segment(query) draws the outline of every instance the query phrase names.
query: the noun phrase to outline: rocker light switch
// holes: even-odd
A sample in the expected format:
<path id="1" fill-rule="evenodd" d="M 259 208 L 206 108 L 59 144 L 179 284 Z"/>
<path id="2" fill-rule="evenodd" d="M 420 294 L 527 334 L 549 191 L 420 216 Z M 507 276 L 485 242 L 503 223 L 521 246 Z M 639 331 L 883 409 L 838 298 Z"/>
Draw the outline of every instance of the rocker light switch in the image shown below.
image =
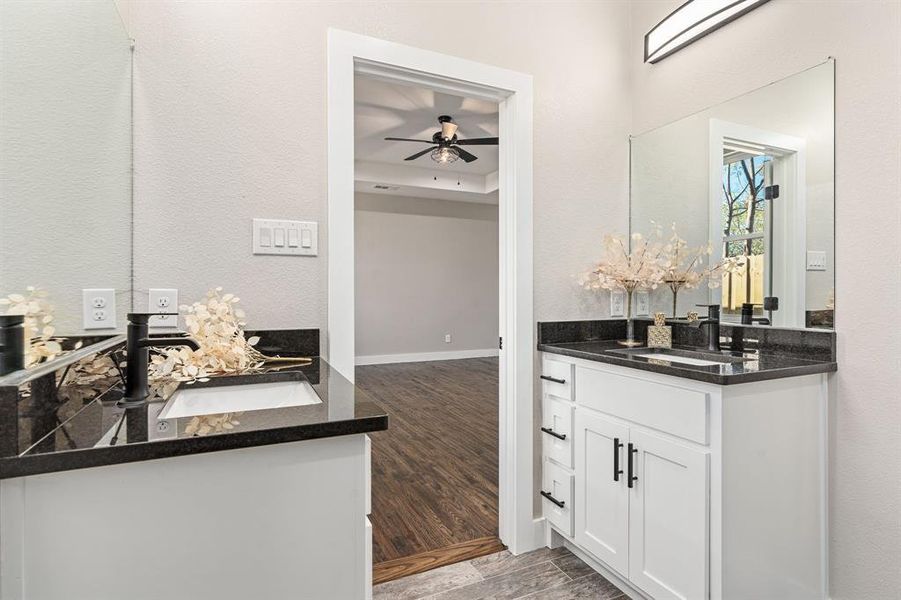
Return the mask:
<path id="1" fill-rule="evenodd" d="M 253 219 L 252 235 L 253 243 L 252 248 L 253 254 L 276 255 L 298 255 L 315 256 L 318 252 L 318 223 L 270 219 Z"/>
<path id="2" fill-rule="evenodd" d="M 826 271 L 826 253 L 823 251 L 807 251 L 807 271 Z"/>

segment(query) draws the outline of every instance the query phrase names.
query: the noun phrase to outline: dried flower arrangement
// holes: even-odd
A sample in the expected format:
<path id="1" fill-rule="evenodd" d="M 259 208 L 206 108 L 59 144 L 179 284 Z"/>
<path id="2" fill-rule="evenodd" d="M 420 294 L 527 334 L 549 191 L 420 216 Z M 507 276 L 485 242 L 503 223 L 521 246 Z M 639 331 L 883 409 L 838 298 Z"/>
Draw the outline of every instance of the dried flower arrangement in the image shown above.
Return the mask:
<path id="1" fill-rule="evenodd" d="M 6 306 L 6 315 L 24 315 L 24 325 L 26 338 L 24 364 L 28 368 L 59 356 L 64 352 L 61 343 L 65 338 L 55 337 L 55 328 L 52 323 L 54 319 L 54 308 L 47 300 L 47 292 L 34 286 L 27 286 L 26 294 L 12 293 L 0 299 L 0 306 Z"/>
<path id="2" fill-rule="evenodd" d="M 663 281 L 671 290 L 673 297 L 673 304 L 672 317 L 677 317 L 677 302 L 678 294 L 681 289 L 696 289 L 706 278 L 710 289 L 721 286 L 721 278 L 714 275 L 736 270 L 744 264 L 740 257 L 727 258 L 704 269 L 704 263 L 712 253 L 712 245 L 709 241 L 706 245 L 695 247 L 689 247 L 687 242 L 678 235 L 675 222 L 671 227 L 671 236 L 664 246 L 660 264 L 664 270 Z M 660 226 L 653 223 L 657 236 L 661 237 Z"/>
<path id="3" fill-rule="evenodd" d="M 295 364 L 308 364 L 312 361 L 307 358 L 292 358 L 270 357 L 263 354 L 254 347 L 259 341 L 258 337 L 245 338 L 244 311 L 236 306 L 240 300 L 231 293 L 222 294 L 222 288 L 218 287 L 209 291 L 204 300 L 178 307 L 185 315 L 185 324 L 187 332 L 201 347 L 196 351 L 183 347 L 163 349 L 152 356 L 149 367 L 149 376 L 152 394 L 166 400 L 181 383 L 191 384 L 198 381 L 208 381 L 211 376 L 261 371 L 267 363 L 284 362 Z M 186 433 L 202 435 L 230 430 L 239 423 L 236 418 L 241 413 L 228 413 L 220 415 L 195 416 L 186 427 Z"/>
<path id="4" fill-rule="evenodd" d="M 627 337 L 619 343 L 626 345 L 638 345 L 634 337 L 634 324 L 632 320 L 632 294 L 639 289 L 652 290 L 657 288 L 664 276 L 664 271 L 661 265 L 661 257 L 663 253 L 663 245 L 656 239 L 647 239 L 641 234 L 636 232 L 631 235 L 631 244 L 627 244 L 623 237 L 614 235 L 605 235 L 603 241 L 604 255 L 592 270 L 582 275 L 580 282 L 585 289 L 596 290 L 600 289 L 609 290 L 623 289 L 626 293 L 627 329 Z"/>

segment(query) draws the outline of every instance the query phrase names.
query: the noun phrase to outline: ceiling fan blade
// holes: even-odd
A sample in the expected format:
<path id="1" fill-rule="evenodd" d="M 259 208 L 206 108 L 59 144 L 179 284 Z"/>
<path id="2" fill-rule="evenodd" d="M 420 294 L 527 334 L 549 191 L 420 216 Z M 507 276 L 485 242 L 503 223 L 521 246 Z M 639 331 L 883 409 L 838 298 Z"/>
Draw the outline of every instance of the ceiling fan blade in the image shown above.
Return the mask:
<path id="1" fill-rule="evenodd" d="M 454 149 L 463 160 L 468 163 L 475 161 L 478 157 L 459 147 L 454 147 Z"/>
<path id="2" fill-rule="evenodd" d="M 498 145 L 499 137 L 489 137 L 487 138 L 480 138 L 462 139 L 458 139 L 456 142 L 457 145 Z"/>
<path id="3" fill-rule="evenodd" d="M 434 146 L 412 155 L 403 160 L 408 161 L 414 160 L 438 148 L 438 146 Z"/>
<path id="4" fill-rule="evenodd" d="M 442 136 L 446 139 L 450 140 L 455 134 L 459 126 L 451 122 L 442 122 Z"/>
<path id="5" fill-rule="evenodd" d="M 423 143 L 431 144 L 434 143 L 433 140 L 423 140 L 403 138 L 391 137 L 386 137 L 385 140 L 388 141 L 403 141 Z"/>

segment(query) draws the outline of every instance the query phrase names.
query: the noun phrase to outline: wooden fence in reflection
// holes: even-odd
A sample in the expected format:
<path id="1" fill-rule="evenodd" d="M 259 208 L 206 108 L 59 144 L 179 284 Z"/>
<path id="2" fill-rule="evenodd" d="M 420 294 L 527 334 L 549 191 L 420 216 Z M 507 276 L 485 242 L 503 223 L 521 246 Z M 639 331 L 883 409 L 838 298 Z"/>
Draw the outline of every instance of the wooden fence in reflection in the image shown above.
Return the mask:
<path id="1" fill-rule="evenodd" d="M 746 263 L 739 269 L 730 273 L 724 273 L 722 277 L 722 290 L 721 304 L 725 310 L 739 310 L 743 302 L 749 302 L 762 305 L 764 296 L 764 255 L 754 255 L 746 258 Z"/>

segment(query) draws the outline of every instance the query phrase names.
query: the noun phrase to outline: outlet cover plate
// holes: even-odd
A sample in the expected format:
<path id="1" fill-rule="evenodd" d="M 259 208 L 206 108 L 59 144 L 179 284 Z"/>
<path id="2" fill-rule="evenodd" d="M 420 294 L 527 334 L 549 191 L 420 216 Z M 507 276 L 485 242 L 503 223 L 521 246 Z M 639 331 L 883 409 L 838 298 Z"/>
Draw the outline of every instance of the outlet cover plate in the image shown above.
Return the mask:
<path id="1" fill-rule="evenodd" d="M 612 290 L 610 293 L 610 317 L 621 317 L 625 316 L 625 292 L 620 290 Z"/>
<path id="2" fill-rule="evenodd" d="M 116 307 L 115 290 L 107 288 L 82 289 L 83 295 L 83 329 L 87 330 L 106 329 L 116 329 Z"/>
<path id="3" fill-rule="evenodd" d="M 178 313 L 178 289 L 156 288 L 149 289 L 148 306 L 148 312 L 174 313 Z M 155 316 L 150 318 L 148 326 L 152 328 L 178 328 L 178 316 Z"/>
<path id="4" fill-rule="evenodd" d="M 636 316 L 650 316 L 650 305 L 649 292 L 645 291 L 636 292 Z"/>

